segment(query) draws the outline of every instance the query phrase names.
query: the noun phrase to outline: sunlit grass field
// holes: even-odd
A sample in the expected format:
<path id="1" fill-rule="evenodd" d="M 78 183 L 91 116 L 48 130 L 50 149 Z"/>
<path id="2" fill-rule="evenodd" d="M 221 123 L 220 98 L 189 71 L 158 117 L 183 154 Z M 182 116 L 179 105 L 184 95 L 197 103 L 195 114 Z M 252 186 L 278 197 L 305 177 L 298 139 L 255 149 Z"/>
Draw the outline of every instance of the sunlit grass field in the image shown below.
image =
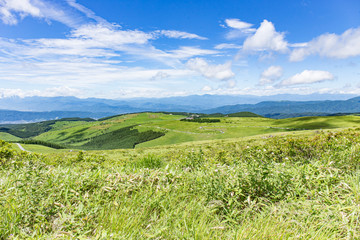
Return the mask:
<path id="1" fill-rule="evenodd" d="M 91 150 L 83 151 L 76 148 L 76 144 L 67 149 L 55 149 L 35 144 L 21 144 L 28 152 L 21 151 L 16 144 L 0 141 L 0 239 L 204 239 L 359 239 L 360 231 L 360 133 L 359 116 L 311 117 L 276 120 L 264 118 L 223 118 L 217 123 L 180 122 L 183 116 L 155 113 L 143 113 L 120 116 L 97 122 L 60 122 L 51 130 L 36 137 L 42 140 L 64 143 L 94 136 L 100 131 L 113 131 L 128 126 L 135 126 L 140 133 L 156 129 L 166 132 L 165 136 L 136 145 L 136 149 Z M 10 141 L 19 141 L 8 134 L 1 134 Z"/>
<path id="2" fill-rule="evenodd" d="M 89 145 L 95 139 L 115 133 L 127 128 L 133 129 L 131 133 L 126 130 L 127 134 L 140 134 L 152 131 L 151 135 L 156 132 L 159 134 L 153 139 L 133 143 L 135 148 L 142 148 L 183 143 L 185 142 L 202 141 L 220 139 L 228 139 L 242 137 L 254 136 L 264 134 L 272 134 L 306 130 L 343 128 L 360 126 L 360 117 L 351 115 L 345 116 L 311 117 L 306 117 L 276 120 L 267 118 L 257 117 L 219 117 L 220 122 L 212 123 L 185 122 L 179 120 L 187 116 L 161 113 L 139 113 L 118 116 L 101 121 L 86 122 L 80 121 L 66 121 L 56 122 L 51 129 L 32 138 L 33 139 L 63 145 L 70 149 L 87 149 L 85 146 Z M 11 141 L 19 138 L 2 132 L 0 139 Z M 109 139 L 108 144 L 105 143 L 105 149 L 111 149 L 111 143 L 122 137 L 117 134 L 113 139 Z M 122 148 L 120 143 L 117 148 Z"/>
<path id="3" fill-rule="evenodd" d="M 100 151 L 79 151 L 59 150 L 53 153 L 46 148 L 24 145 L 26 149 L 34 152 L 23 152 L 3 142 L 0 143 L 0 219 L 0 236 L 4 239 L 160 239 L 358 239 L 360 231 L 360 174 L 359 170 L 360 148 L 360 129 L 339 129 L 324 131 L 314 130 L 262 135 L 249 137 L 185 143 L 149 148 Z"/>
<path id="4" fill-rule="evenodd" d="M 20 140 L 20 138 L 12 135 L 8 133 L 2 132 L 0 132 L 0 139 L 6 141 L 15 141 Z"/>

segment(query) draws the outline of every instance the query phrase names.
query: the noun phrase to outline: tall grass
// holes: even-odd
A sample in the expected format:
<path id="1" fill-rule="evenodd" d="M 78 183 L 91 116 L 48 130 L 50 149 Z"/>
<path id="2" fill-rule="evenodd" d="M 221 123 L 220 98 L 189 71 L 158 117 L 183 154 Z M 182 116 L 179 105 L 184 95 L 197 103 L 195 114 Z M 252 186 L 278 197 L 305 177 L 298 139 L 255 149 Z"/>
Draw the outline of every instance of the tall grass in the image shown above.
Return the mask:
<path id="1" fill-rule="evenodd" d="M 277 137 L 268 139 L 262 143 L 243 142 L 203 146 L 192 149 L 175 149 L 163 151 L 159 155 L 139 153 L 126 159 L 107 158 L 105 151 L 102 155 L 83 152 L 71 153 L 67 155 L 51 156 L 16 151 L 4 142 L 0 142 L 0 239 L 33 238 L 40 239 L 68 238 L 121 239 L 355 239 L 360 238 L 360 173 L 359 169 L 360 153 L 360 135 L 358 130 L 347 130 L 335 133 L 319 133 L 313 136 L 301 137 Z"/>

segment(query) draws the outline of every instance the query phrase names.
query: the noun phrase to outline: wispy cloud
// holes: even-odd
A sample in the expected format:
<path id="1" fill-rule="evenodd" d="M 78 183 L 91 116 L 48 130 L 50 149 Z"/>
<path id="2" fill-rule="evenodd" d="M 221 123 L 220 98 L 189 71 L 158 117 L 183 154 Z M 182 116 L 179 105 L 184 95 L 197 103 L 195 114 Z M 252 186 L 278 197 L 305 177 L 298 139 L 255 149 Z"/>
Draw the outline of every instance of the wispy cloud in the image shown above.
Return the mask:
<path id="1" fill-rule="evenodd" d="M 226 27 L 230 28 L 230 29 L 226 35 L 226 38 L 230 40 L 234 39 L 241 38 L 245 37 L 252 33 L 256 31 L 256 29 L 251 27 L 254 25 L 240 20 L 238 19 L 226 19 L 225 21 Z"/>
<path id="2" fill-rule="evenodd" d="M 217 51 L 208 49 L 204 49 L 197 47 L 191 47 L 187 46 L 185 47 L 181 47 L 178 49 L 169 51 L 168 54 L 169 57 L 179 59 L 185 59 L 190 58 L 195 56 L 210 55 L 220 53 Z"/>
<path id="3" fill-rule="evenodd" d="M 62 87 L 45 88 L 47 89 L 37 90 L 30 90 L 16 89 L 12 89 L 0 88 L 0 98 L 4 98 L 17 96 L 22 98 L 27 97 L 39 96 L 44 97 L 66 96 L 74 96 L 74 95 L 78 96 L 82 94 L 82 92 L 81 91 L 77 89 L 71 88 L 64 86 L 60 86 Z"/>
<path id="4" fill-rule="evenodd" d="M 50 4 L 50 2 L 43 0 L 0 0 L 0 9 L 3 13 L 3 22 L 9 23 L 10 19 L 14 24 L 17 22 L 17 15 L 29 15 L 36 17 L 62 22 L 72 28 L 71 32 L 64 38 L 60 38 L 56 39 L 52 38 L 30 39 L 25 40 L 1 39 L 5 46 L 2 51 L 7 57 L 26 58 L 35 58 L 41 61 L 48 61 L 48 58 L 62 58 L 70 56 L 100 58 L 112 58 L 116 57 L 121 58 L 124 54 L 133 56 L 139 59 L 150 59 L 161 62 L 169 66 L 177 66 L 181 65 L 181 60 L 193 57 L 219 53 L 217 51 L 188 46 L 166 51 L 155 48 L 150 41 L 154 41 L 161 36 L 180 39 L 194 39 L 203 40 L 207 39 L 196 34 L 173 30 L 160 30 L 153 32 L 146 32 L 138 30 L 134 30 L 124 29 L 117 25 L 111 24 L 102 18 L 97 16 L 94 12 L 73 0 L 68 0 L 65 2 L 70 9 L 65 9 L 64 3 Z M 7 11 L 10 15 L 6 16 Z"/>
<path id="5" fill-rule="evenodd" d="M 59 1 L 37 0 L 0 0 L 0 17 L 3 23 L 11 25 L 16 25 L 22 19 L 29 16 L 42 19 L 49 22 L 54 21 L 60 22 L 72 28 L 78 27 L 85 23 L 89 21 L 89 17 L 84 16 L 84 12 L 80 11 L 76 11 L 77 9 L 69 9 L 69 4 Z M 93 17 L 95 21 L 100 21 L 100 18 Z M 68 1 L 73 3 L 73 7 L 77 4 L 75 1 Z"/>
<path id="6" fill-rule="evenodd" d="M 30 15 L 34 17 L 43 17 L 43 15 L 38 7 L 34 5 L 29 1 L 31 0 L 1 0 L 0 3 L 0 16 L 2 21 L 6 24 L 13 25 L 18 23 L 18 18 L 23 18 L 28 15 Z"/>
<path id="7" fill-rule="evenodd" d="M 207 38 L 199 36 L 199 35 L 191 33 L 183 32 L 184 31 L 168 30 L 158 30 L 154 32 L 155 35 L 164 36 L 169 38 L 182 39 L 191 39 L 206 40 Z"/>
<path id="8" fill-rule="evenodd" d="M 93 11 L 80 4 L 75 1 L 77 0 L 66 0 L 67 3 L 72 7 L 81 12 L 85 14 L 87 18 L 94 19 L 95 21 L 104 25 L 108 25 L 109 24 L 106 20 L 101 17 L 96 15 Z"/>
<path id="9" fill-rule="evenodd" d="M 254 25 L 246 22 L 244 22 L 238 19 L 226 19 L 225 22 L 227 26 L 235 29 L 243 30 L 247 31 Z M 249 31 L 254 31 L 254 29 L 253 29 Z"/>
<path id="10" fill-rule="evenodd" d="M 241 46 L 236 44 L 228 43 L 221 43 L 223 44 L 219 44 L 214 47 L 214 48 L 219 50 L 226 49 L 240 49 L 243 47 Z"/>

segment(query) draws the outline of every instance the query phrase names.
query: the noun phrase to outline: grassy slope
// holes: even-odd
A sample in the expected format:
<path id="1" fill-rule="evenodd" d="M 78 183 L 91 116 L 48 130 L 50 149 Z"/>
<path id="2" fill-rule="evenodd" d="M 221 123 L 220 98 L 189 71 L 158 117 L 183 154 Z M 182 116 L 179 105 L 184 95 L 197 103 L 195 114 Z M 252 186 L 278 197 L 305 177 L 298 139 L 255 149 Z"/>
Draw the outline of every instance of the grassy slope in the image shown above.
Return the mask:
<path id="1" fill-rule="evenodd" d="M 2 132 L 0 132 L 0 139 L 6 141 L 16 141 L 21 139 L 8 133 Z"/>
<path id="2" fill-rule="evenodd" d="M 143 113 L 138 114 L 132 114 L 124 115 L 103 121 L 86 123 L 79 126 L 73 127 L 69 127 L 66 129 L 52 130 L 35 137 L 35 139 L 58 143 L 63 144 L 71 144 L 74 146 L 80 146 L 88 142 L 90 138 L 94 137 L 114 131 L 128 126 L 137 125 L 145 123 L 157 122 L 166 120 L 170 119 L 174 121 L 178 119 L 182 118 L 182 116 L 169 115 L 165 114 Z"/>
<path id="3" fill-rule="evenodd" d="M 135 125 L 137 130 L 141 132 L 150 130 L 157 131 L 164 131 L 166 134 L 162 137 L 136 145 L 136 148 L 152 147 L 154 146 L 174 144 L 185 142 L 210 140 L 217 139 L 225 139 L 250 136 L 262 134 L 274 134 L 280 132 L 308 129 L 326 129 L 350 127 L 356 127 L 360 126 L 360 116 L 307 117 L 277 120 L 268 118 L 254 117 L 229 117 L 219 118 L 222 121 L 218 123 L 206 123 L 186 122 L 178 121 L 185 116 L 159 113 L 139 113 L 119 116 L 102 121 L 92 122 L 57 122 L 53 127 L 53 129 L 34 138 L 35 139 L 67 145 L 80 148 L 93 138 L 102 135 L 107 134 L 125 127 Z"/>
<path id="4" fill-rule="evenodd" d="M 21 144 L 21 145 L 25 150 L 36 153 L 56 153 L 65 152 L 69 152 L 69 149 L 56 149 L 40 145 L 32 144 Z"/>
<path id="5" fill-rule="evenodd" d="M 148 124 L 143 127 L 165 129 L 169 131 L 165 136 L 158 139 L 140 144 L 136 147 L 151 147 L 159 145 L 165 145 L 190 141 L 198 141 L 216 139 L 223 139 L 241 137 L 282 132 L 286 132 L 295 130 L 316 129 L 326 129 L 352 127 L 360 127 L 360 116 L 338 116 L 336 117 L 307 117 L 277 120 L 265 118 L 221 118 L 221 123 L 202 123 L 184 122 L 172 121 Z"/>
<path id="6" fill-rule="evenodd" d="M 7 240 L 11 233 L 14 238 L 61 239 L 207 239 L 358 239 L 360 235 L 360 177 L 359 164 L 360 130 L 336 130 L 336 132 L 308 131 L 276 137 L 250 137 L 234 140 L 220 140 L 197 143 L 184 143 L 179 145 L 144 149 L 97 151 L 82 153 L 67 152 L 42 155 L 13 152 L 5 146 L 0 147 L 3 158 L 0 167 L 0 236 Z"/>

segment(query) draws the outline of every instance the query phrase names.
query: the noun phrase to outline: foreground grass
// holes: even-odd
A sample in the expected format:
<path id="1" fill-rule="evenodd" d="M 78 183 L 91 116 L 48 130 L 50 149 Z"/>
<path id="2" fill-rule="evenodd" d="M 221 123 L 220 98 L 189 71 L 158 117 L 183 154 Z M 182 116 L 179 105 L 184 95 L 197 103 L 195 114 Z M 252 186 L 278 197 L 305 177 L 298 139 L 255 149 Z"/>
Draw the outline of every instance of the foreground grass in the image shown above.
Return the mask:
<path id="1" fill-rule="evenodd" d="M 111 152 L 86 153 L 82 152 L 45 155 L 14 151 L 4 142 L 0 142 L 0 239 L 21 239 L 26 238 L 55 239 L 89 238 L 102 239 L 354 239 L 360 238 L 360 173 L 359 169 L 360 153 L 360 130 L 344 130 L 335 133 L 323 132 L 307 136 L 283 136 L 257 140 L 200 145 L 193 148 L 172 148 L 156 151 L 157 155 L 145 151 L 133 150 L 122 151 L 122 157 L 116 158 L 111 157 Z"/>

